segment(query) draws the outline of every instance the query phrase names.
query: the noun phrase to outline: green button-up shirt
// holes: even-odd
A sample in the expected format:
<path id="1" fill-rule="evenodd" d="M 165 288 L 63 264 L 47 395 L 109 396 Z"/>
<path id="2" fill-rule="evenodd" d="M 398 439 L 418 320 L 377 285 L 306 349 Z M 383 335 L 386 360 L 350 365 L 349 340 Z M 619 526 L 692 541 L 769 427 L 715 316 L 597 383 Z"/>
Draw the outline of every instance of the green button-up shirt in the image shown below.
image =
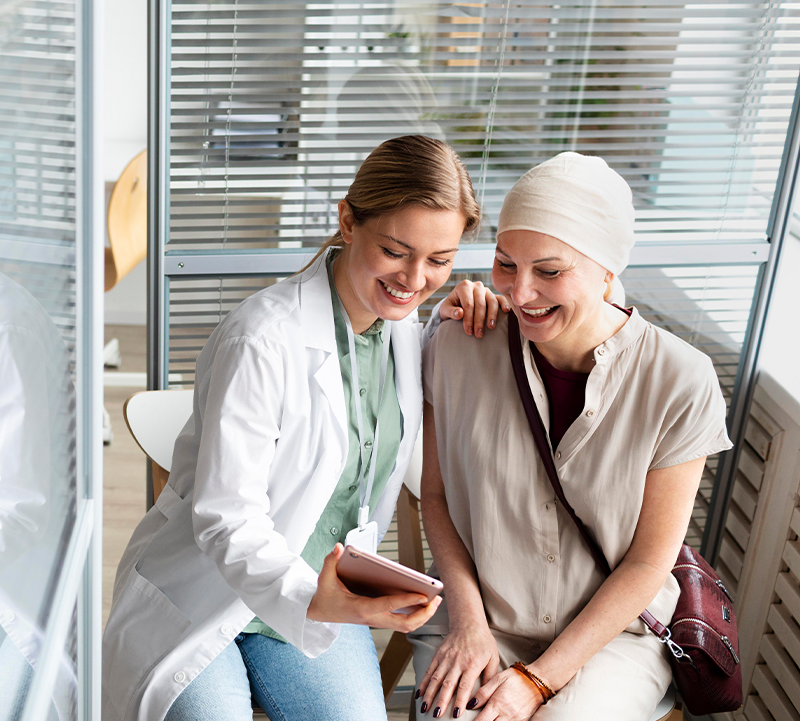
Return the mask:
<path id="1" fill-rule="evenodd" d="M 395 464 L 401 439 L 402 418 L 395 385 L 393 355 L 390 351 L 382 401 L 378 409 L 381 357 L 384 327 L 384 320 L 378 319 L 365 333 L 354 335 L 359 378 L 356 388 L 353 383 L 346 323 L 336 299 L 333 272 L 334 254 L 329 254 L 328 273 L 334 313 L 335 335 L 348 414 L 348 432 L 349 444 L 346 464 L 335 489 L 301 554 L 302 558 L 317 572 L 321 570 L 325 557 L 339 541 L 343 543 L 348 532 L 357 526 L 359 502 L 359 477 L 362 463 L 355 402 L 361 402 L 364 422 L 364 439 L 366 463 L 365 482 L 373 457 L 374 432 L 377 418 L 380 418 L 380 435 L 374 484 L 369 502 L 370 510 L 375 508 Z M 283 641 L 284 639 L 256 616 L 243 631 L 249 633 L 257 633 Z"/>

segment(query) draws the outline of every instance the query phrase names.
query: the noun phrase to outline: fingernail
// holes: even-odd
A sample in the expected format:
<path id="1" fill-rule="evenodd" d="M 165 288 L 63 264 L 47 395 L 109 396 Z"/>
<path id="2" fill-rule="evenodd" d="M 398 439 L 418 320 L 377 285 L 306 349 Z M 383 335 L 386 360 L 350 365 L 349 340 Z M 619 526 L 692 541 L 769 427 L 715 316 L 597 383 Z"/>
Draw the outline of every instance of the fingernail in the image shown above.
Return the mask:
<path id="1" fill-rule="evenodd" d="M 436 707 L 433 713 L 433 717 L 435 718 L 439 718 L 441 715 L 441 709 L 440 707 Z"/>
<path id="2" fill-rule="evenodd" d="M 461 712 L 459 707 L 455 707 L 453 713 L 453 718 L 459 718 Z"/>
<path id="3" fill-rule="evenodd" d="M 470 335 L 474 334 L 473 333 L 473 329 L 472 328 L 468 328 L 467 330 L 467 334 Z"/>
<path id="4" fill-rule="evenodd" d="M 423 700 L 423 702 L 420 710 L 422 714 L 426 713 L 428 706 L 427 702 L 424 702 Z"/>
<path id="5" fill-rule="evenodd" d="M 470 710 L 474 708 L 477 704 L 477 700 L 476 698 L 472 698 L 466 705 L 467 710 Z"/>
<path id="6" fill-rule="evenodd" d="M 483 333 L 484 332 L 480 329 L 479 328 L 476 332 L 476 336 L 478 337 L 482 337 Z"/>
<path id="7" fill-rule="evenodd" d="M 415 694 L 414 698 L 417 699 L 420 697 L 421 693 L 420 689 L 415 690 Z"/>
<path id="8" fill-rule="evenodd" d="M 491 319 L 488 322 L 489 327 L 492 328 L 495 326 L 495 320 Z"/>

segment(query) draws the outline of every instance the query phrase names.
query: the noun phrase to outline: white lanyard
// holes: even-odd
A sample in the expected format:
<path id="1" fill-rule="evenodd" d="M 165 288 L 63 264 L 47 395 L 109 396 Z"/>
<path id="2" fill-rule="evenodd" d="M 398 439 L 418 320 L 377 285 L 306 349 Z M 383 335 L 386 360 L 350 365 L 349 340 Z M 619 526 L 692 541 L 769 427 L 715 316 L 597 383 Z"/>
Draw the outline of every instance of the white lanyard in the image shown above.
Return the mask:
<path id="1" fill-rule="evenodd" d="M 358 528 L 363 529 L 367 524 L 369 517 L 369 505 L 376 471 L 379 436 L 379 420 L 376 421 L 372 451 L 372 460 L 367 482 L 365 484 L 366 454 L 363 425 L 363 418 L 360 395 L 357 391 L 360 385 L 354 335 L 349 317 L 336 292 L 335 296 L 340 310 L 345 320 L 351 364 L 352 383 L 353 393 L 355 403 L 361 461 L 361 466 L 359 476 L 359 496 L 360 504 L 358 516 Z M 391 322 L 384 319 L 378 403 L 376 415 L 379 415 L 386 378 L 390 345 L 391 327 Z"/>

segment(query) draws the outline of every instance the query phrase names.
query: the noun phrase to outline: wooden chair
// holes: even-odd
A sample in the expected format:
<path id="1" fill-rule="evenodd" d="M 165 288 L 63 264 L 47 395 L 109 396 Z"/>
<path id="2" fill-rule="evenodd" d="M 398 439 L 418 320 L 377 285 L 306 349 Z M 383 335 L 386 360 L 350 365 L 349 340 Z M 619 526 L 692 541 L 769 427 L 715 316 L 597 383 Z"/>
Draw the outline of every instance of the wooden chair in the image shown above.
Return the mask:
<path id="1" fill-rule="evenodd" d="M 126 167 L 115 184 L 109 203 L 107 217 L 107 224 L 110 247 L 105 248 L 105 291 L 108 292 L 140 262 L 146 257 L 147 244 L 147 152 L 146 149 L 136 156 Z"/>
<path id="2" fill-rule="evenodd" d="M 167 391 L 146 391 L 135 393 L 124 402 L 123 415 L 127 426 L 133 438 L 151 462 L 153 485 L 153 499 L 156 500 L 167 483 L 171 467 L 173 450 L 176 438 L 192 413 L 193 390 L 169 390 Z"/>
<path id="3" fill-rule="evenodd" d="M 107 228 L 110 247 L 105 247 L 104 277 L 105 293 L 110 290 L 147 256 L 147 154 L 146 149 L 136 156 L 126 167 L 115 184 L 109 200 L 107 216 Z M 118 339 L 112 338 L 106 344 L 103 351 L 103 365 L 110 367 L 119 367 L 121 360 Z M 112 443 L 113 437 L 109 413 L 104 408 L 103 419 L 103 440 L 106 445 Z"/>

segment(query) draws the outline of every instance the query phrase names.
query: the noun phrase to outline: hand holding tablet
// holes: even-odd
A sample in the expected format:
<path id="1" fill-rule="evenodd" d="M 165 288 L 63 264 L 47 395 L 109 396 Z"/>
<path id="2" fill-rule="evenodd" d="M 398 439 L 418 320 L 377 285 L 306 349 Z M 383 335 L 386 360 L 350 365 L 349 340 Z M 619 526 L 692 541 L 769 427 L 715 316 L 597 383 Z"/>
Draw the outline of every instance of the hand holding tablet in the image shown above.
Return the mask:
<path id="1" fill-rule="evenodd" d="M 348 545 L 338 563 L 337 572 L 342 583 L 352 592 L 363 596 L 374 597 L 388 596 L 406 593 L 419 593 L 425 596 L 428 602 L 432 601 L 444 588 L 439 580 L 385 558 Z M 406 612 L 410 609 L 400 609 L 399 612 Z"/>
<path id="2" fill-rule="evenodd" d="M 332 552 L 326 557 L 318 578 L 317 589 L 309 604 L 306 615 L 308 619 L 318 622 L 363 624 L 376 628 L 384 628 L 408 633 L 424 624 L 433 616 L 442 599 L 438 595 L 443 585 L 437 580 L 376 555 L 357 548 L 336 544 Z"/>

